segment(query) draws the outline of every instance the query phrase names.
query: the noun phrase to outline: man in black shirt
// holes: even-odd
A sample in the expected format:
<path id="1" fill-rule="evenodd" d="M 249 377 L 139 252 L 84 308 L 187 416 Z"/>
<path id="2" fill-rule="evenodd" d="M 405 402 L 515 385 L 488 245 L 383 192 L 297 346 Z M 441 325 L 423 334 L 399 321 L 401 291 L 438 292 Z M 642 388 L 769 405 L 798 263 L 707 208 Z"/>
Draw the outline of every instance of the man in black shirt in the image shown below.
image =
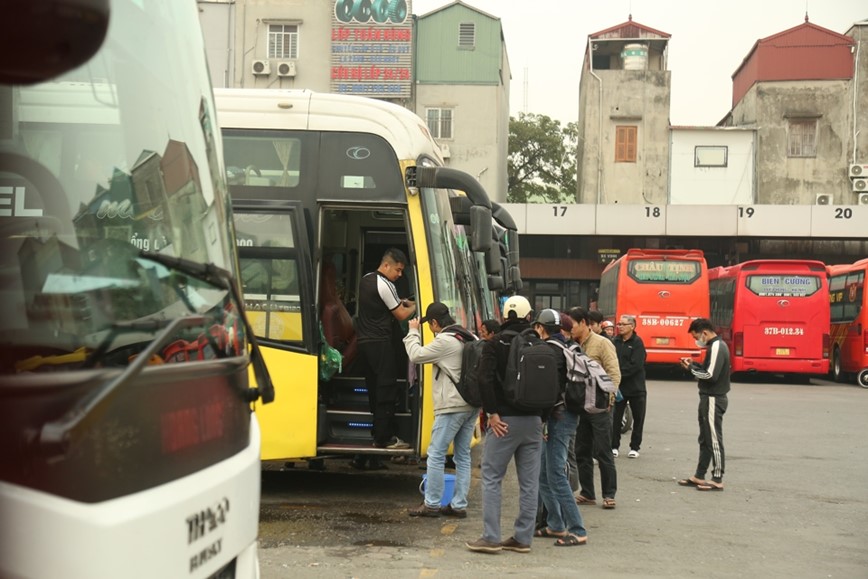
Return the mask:
<path id="1" fill-rule="evenodd" d="M 413 301 L 399 298 L 394 284 L 402 275 L 408 259 L 400 249 L 390 248 L 385 253 L 377 270 L 367 274 L 360 280 L 358 300 L 358 317 L 356 327 L 358 348 L 366 368 L 365 377 L 373 423 L 372 433 L 375 447 L 397 449 L 410 448 L 407 443 L 398 438 L 394 415 L 398 396 L 398 380 L 399 372 L 396 345 L 401 336 L 399 322 L 407 319 L 415 313 L 417 307 Z"/>
<path id="2" fill-rule="evenodd" d="M 628 458 L 638 458 L 642 441 L 646 406 L 646 380 L 645 371 L 646 351 L 643 341 L 636 333 L 636 318 L 631 315 L 621 315 L 617 327 L 618 335 L 613 341 L 618 357 L 621 379 L 619 386 L 623 399 L 614 405 L 612 444 L 613 455 L 618 456 L 621 437 L 621 429 L 622 419 L 628 403 L 632 412 L 633 424 Z"/>

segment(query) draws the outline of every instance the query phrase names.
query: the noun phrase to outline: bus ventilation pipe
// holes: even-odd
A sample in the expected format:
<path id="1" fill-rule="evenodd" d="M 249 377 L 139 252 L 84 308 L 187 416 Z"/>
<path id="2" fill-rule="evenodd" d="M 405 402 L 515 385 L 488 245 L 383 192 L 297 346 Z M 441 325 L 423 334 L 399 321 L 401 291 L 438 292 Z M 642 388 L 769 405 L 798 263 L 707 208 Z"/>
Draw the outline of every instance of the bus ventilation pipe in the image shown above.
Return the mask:
<path id="1" fill-rule="evenodd" d="M 444 167 L 426 167 L 416 166 L 416 187 L 445 188 L 463 191 L 474 205 L 479 205 L 491 209 L 491 202 L 485 190 L 474 177 L 467 173 L 456 169 Z"/>

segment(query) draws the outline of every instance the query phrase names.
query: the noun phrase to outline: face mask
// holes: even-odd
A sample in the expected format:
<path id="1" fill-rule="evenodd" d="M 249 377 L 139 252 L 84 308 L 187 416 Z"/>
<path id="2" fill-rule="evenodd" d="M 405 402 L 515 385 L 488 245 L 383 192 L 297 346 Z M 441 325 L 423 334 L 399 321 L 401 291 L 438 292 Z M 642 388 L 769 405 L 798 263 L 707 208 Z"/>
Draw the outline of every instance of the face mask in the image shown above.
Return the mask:
<path id="1" fill-rule="evenodd" d="M 696 346 L 702 348 L 706 346 L 706 341 L 700 338 L 700 339 L 695 340 L 695 342 Z"/>

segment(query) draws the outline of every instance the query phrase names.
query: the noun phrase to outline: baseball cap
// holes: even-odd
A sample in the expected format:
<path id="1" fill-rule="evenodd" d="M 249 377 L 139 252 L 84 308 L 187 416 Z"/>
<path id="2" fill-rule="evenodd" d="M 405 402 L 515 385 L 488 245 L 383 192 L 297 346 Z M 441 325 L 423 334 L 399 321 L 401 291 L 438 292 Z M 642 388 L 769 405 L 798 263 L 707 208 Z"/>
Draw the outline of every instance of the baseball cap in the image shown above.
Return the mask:
<path id="1" fill-rule="evenodd" d="M 510 312 L 514 312 L 516 318 L 525 318 L 531 311 L 531 307 L 529 301 L 524 296 L 515 295 L 507 299 L 503 307 L 503 315 L 504 319 L 510 319 Z"/>
<path id="2" fill-rule="evenodd" d="M 449 310 L 447 306 L 441 302 L 432 302 L 427 308 L 424 317 L 420 319 L 420 323 L 426 323 L 433 319 L 434 320 L 440 321 L 446 318 L 450 317 Z"/>
<path id="3" fill-rule="evenodd" d="M 544 325 L 561 327 L 561 316 L 558 311 L 551 309 L 543 309 L 536 318 L 535 323 Z"/>

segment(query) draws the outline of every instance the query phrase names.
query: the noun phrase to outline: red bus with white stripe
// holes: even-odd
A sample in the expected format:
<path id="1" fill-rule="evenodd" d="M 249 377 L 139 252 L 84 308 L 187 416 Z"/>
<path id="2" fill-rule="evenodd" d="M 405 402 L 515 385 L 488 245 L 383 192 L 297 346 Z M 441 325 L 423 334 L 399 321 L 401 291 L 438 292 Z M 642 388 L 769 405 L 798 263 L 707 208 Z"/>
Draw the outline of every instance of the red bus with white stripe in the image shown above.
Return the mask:
<path id="1" fill-rule="evenodd" d="M 701 250 L 630 249 L 623 256 L 607 265 L 601 276 L 598 306 L 608 320 L 615 320 L 626 314 L 637 318 L 637 332 L 645 344 L 647 355 L 646 364 L 678 364 L 683 356 L 699 360 L 702 352 L 687 330 L 693 319 L 709 316 L 708 285 L 708 273 L 706 261 Z"/>
<path id="2" fill-rule="evenodd" d="M 728 267 L 720 267 L 709 270 L 711 317 L 718 333 L 729 347 L 732 361 L 732 372 L 814 374 L 828 373 L 830 350 L 830 333 L 828 300 L 829 290 L 825 263 L 809 260 L 753 260 Z"/>
<path id="3" fill-rule="evenodd" d="M 864 388 L 868 388 L 868 301 L 868 293 L 864 292 L 868 258 L 847 265 L 839 265 L 827 266 L 830 279 L 830 311 L 832 346 L 832 372 L 836 381 L 843 381 L 850 375 L 855 375 L 857 383 Z"/>

